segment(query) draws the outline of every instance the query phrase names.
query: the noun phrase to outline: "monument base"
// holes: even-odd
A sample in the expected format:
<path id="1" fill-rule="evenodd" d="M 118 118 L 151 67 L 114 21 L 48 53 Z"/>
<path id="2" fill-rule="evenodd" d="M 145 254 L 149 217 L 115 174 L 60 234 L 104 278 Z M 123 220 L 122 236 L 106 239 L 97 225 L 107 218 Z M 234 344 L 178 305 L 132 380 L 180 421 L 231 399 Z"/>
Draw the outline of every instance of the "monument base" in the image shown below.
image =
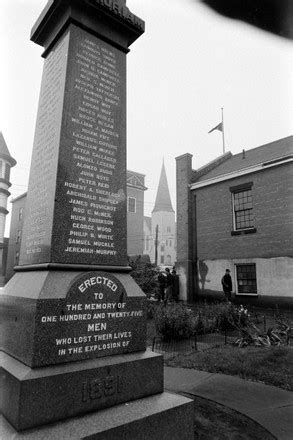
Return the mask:
<path id="1" fill-rule="evenodd" d="M 0 411 L 8 420 L 19 431 L 85 413 L 105 408 L 154 394 L 163 392 L 163 357 L 148 351 L 122 355 L 110 356 L 105 358 L 76 362 L 53 366 L 32 369 L 3 352 L 0 352 L 0 387 L 1 391 L 0 404 Z"/>
<path id="2" fill-rule="evenodd" d="M 137 440 L 141 439 L 148 440 L 190 440 L 194 438 L 193 415 L 193 401 L 184 397 L 178 395 L 166 393 L 162 393 L 157 395 L 140 399 L 83 416 L 73 418 L 60 422 L 25 431 L 19 433 L 8 423 L 4 417 L 0 416 L 0 440 L 39 440 L 43 439 L 50 440 L 77 440 L 81 439 L 96 440 L 119 440 L 123 439 L 132 440 Z"/>

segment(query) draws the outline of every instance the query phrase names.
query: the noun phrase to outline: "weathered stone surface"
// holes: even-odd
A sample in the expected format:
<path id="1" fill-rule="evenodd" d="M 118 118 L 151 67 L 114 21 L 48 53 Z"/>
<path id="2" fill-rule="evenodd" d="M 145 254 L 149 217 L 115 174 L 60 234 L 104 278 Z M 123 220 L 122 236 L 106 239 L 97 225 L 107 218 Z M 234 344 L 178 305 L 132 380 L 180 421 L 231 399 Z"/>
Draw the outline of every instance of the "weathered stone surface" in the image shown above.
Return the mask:
<path id="1" fill-rule="evenodd" d="M 38 272 L 21 272 L 16 274 L 0 295 L 0 348 L 29 366 L 34 367 L 133 352 L 146 350 L 146 297 L 133 280 L 128 274 L 114 274 L 94 271 L 82 273 L 55 271 L 40 271 Z"/>
<path id="2" fill-rule="evenodd" d="M 194 438 L 193 425 L 193 401 L 182 396 L 167 393 L 163 393 L 117 406 L 84 416 L 78 417 L 50 425 L 17 433 L 7 421 L 0 416 L 0 440 L 78 440 L 82 439 L 95 440 L 119 440 L 123 439 L 132 440 L 171 440 L 191 440 Z"/>
<path id="3" fill-rule="evenodd" d="M 128 52 L 128 47 L 144 32 L 145 26 L 144 21 L 132 13 L 126 5 L 126 1 L 122 0 L 83 0 L 62 0 L 62 2 L 55 0 L 48 0 L 47 4 L 33 27 L 31 34 L 31 40 L 44 47 L 46 51 L 50 50 L 56 39 L 67 27 L 70 22 L 79 22 L 83 28 L 98 36 L 106 41 L 110 41 L 114 46 L 120 48 L 123 52 Z"/>
<path id="4" fill-rule="evenodd" d="M 163 356 L 147 351 L 133 354 L 112 356 L 105 358 L 60 365 L 55 367 L 29 368 L 8 355 L 0 351 L 0 386 L 1 390 L 0 405 L 0 410 L 13 426 L 18 430 L 26 429 L 92 411 L 109 407 L 120 403 L 163 392 Z"/>
<path id="5" fill-rule="evenodd" d="M 0 417 L 0 436 L 1 440 L 24 439 L 131 439 L 143 438 L 148 439 L 192 439 L 192 403 L 183 397 L 158 393 L 163 392 L 163 365 L 162 356 L 146 352 L 146 297 L 128 274 L 126 243 L 126 55 L 129 46 L 144 31 L 144 22 L 129 11 L 124 0 L 49 0 L 32 32 L 32 40 L 45 48 L 45 62 L 37 121 L 20 258 L 20 270 L 0 294 L 0 347 L 1 411 L 17 430 L 27 430 L 19 434 L 4 418 Z M 62 419 L 66 420 L 38 428 L 33 427 Z M 109 272 L 117 267 L 115 275 Z"/>
<path id="6" fill-rule="evenodd" d="M 51 263 L 102 265 L 127 265 L 126 234 L 126 61 L 124 53 L 74 25 L 70 25 L 68 29 L 45 60 L 35 136 L 20 258 L 20 265 Z"/>

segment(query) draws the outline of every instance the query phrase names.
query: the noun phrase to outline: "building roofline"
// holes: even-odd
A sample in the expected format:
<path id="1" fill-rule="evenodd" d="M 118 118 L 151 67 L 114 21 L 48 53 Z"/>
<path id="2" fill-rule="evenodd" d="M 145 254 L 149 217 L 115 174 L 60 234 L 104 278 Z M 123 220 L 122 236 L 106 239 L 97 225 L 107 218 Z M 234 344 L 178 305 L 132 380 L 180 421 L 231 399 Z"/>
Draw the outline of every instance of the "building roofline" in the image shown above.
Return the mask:
<path id="1" fill-rule="evenodd" d="M 212 178 L 197 182 L 195 182 L 189 185 L 190 189 L 192 190 L 207 186 L 238 177 L 245 175 L 251 174 L 257 172 L 262 171 L 265 169 L 276 167 L 288 163 L 293 162 L 293 155 L 288 155 L 279 158 L 278 160 L 275 160 L 263 162 L 256 165 L 250 166 L 249 167 L 223 174 Z"/>
<path id="2" fill-rule="evenodd" d="M 189 153 L 185 153 L 179 156 L 175 157 L 175 160 L 178 160 L 183 159 L 181 158 L 188 156 L 186 157 L 191 157 L 192 159 L 193 155 Z"/>
<path id="3" fill-rule="evenodd" d="M 146 175 L 142 173 L 139 173 L 139 172 L 128 169 L 127 168 L 127 172 L 128 172 L 138 175 L 145 177 Z"/>
<path id="4" fill-rule="evenodd" d="M 9 202 L 11 203 L 15 203 L 13 202 L 17 201 L 22 198 L 26 196 L 27 196 L 27 191 L 22 194 L 14 198 Z"/>

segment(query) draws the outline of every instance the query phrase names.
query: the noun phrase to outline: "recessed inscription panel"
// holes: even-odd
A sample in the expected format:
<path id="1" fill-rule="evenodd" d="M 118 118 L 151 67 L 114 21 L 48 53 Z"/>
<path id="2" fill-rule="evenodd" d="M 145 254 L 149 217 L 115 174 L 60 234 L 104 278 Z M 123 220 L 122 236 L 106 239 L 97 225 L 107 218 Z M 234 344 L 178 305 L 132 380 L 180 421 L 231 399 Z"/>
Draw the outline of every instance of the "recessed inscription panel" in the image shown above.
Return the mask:
<path id="1" fill-rule="evenodd" d="M 128 297 L 122 284 L 116 277 L 109 273 L 93 271 L 77 278 L 71 286 L 65 299 L 47 301 L 38 303 L 38 311 L 36 319 L 36 344 L 38 348 L 35 352 L 34 366 L 45 365 L 87 359 L 137 351 L 146 350 L 146 336 L 145 297 Z"/>
<path id="2" fill-rule="evenodd" d="M 125 117 L 125 54 L 73 25 L 70 29 L 70 57 L 68 63 L 68 75 L 66 84 L 63 125 L 61 138 L 53 235 L 53 261 L 67 263 L 100 264 L 112 264 L 116 265 L 127 264 L 126 251 L 126 172 Z"/>
<path id="3" fill-rule="evenodd" d="M 20 264 L 32 264 L 50 260 L 51 239 L 52 231 L 55 189 L 56 185 L 56 177 L 63 105 L 69 36 L 68 33 L 55 47 L 44 62 L 44 66 L 37 118 L 33 151 L 26 205 L 26 212 L 20 256 Z"/>

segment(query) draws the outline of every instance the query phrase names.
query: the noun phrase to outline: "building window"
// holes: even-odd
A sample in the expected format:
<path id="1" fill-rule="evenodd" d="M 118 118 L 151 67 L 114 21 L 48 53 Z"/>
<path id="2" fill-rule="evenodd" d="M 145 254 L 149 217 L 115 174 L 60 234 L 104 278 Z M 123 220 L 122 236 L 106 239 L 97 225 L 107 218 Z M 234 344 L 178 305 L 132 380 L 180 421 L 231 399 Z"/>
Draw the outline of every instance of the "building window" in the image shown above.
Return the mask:
<path id="1" fill-rule="evenodd" d="M 163 264 L 164 264 L 164 257 L 162 254 L 160 258 L 160 263 Z"/>
<path id="2" fill-rule="evenodd" d="M 234 231 L 239 231 L 247 229 L 254 229 L 254 221 L 252 201 L 252 183 L 248 184 L 230 188 L 231 193 L 232 191 L 233 213 L 233 221 Z"/>
<path id="3" fill-rule="evenodd" d="M 237 294 L 257 294 L 257 290 L 256 269 L 256 265 L 254 264 L 240 264 L 236 266 L 237 289 Z"/>
<path id="4" fill-rule="evenodd" d="M 169 226 L 167 226 L 167 233 L 171 233 L 171 227 Z"/>
<path id="5" fill-rule="evenodd" d="M 146 237 L 145 242 L 145 250 L 148 251 L 149 249 L 149 237 Z"/>
<path id="6" fill-rule="evenodd" d="M 15 265 L 18 265 L 19 261 L 19 252 L 16 252 L 15 257 Z"/>
<path id="7" fill-rule="evenodd" d="M 136 211 L 136 198 L 132 197 L 128 197 L 128 212 L 130 212 L 135 213 Z"/>
<path id="8" fill-rule="evenodd" d="M 18 230 L 16 236 L 16 243 L 20 243 L 21 239 L 21 230 Z"/>
<path id="9" fill-rule="evenodd" d="M 165 248 L 165 246 L 163 242 L 161 245 L 161 252 L 164 252 Z"/>
<path id="10" fill-rule="evenodd" d="M 23 218 L 23 207 L 20 207 L 19 210 L 19 220 L 20 222 Z"/>
<path id="11" fill-rule="evenodd" d="M 4 176 L 5 180 L 7 180 L 9 183 L 10 177 L 10 167 L 6 162 L 5 166 L 6 164 L 5 168 L 5 172 Z"/>

